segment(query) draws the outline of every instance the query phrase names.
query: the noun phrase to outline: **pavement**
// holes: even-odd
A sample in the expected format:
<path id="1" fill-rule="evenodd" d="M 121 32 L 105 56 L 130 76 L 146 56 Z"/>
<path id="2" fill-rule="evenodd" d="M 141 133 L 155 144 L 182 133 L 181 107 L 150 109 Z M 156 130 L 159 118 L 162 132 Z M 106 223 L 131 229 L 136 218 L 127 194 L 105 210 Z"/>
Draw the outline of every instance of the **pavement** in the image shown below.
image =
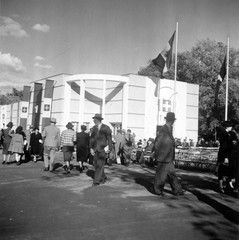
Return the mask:
<path id="1" fill-rule="evenodd" d="M 93 166 L 86 164 L 87 168 L 82 174 L 74 168 L 70 174 L 65 173 L 61 166 L 63 162 L 62 153 L 57 153 L 56 158 L 57 169 L 53 172 L 43 172 L 43 161 L 23 163 L 18 167 L 14 162 L 9 165 L 0 165 L 0 240 L 19 240 L 40 240 L 44 239 L 63 240 L 147 240 L 238 240 L 239 236 L 239 204 L 238 197 L 230 194 L 222 194 L 217 191 L 217 177 L 211 173 L 177 169 L 177 174 L 183 186 L 187 191 L 184 196 L 173 196 L 168 182 L 165 186 L 165 197 L 154 195 L 152 191 L 155 169 L 134 165 L 126 166 L 114 164 L 105 168 L 108 179 L 104 185 L 92 186 L 94 170 Z M 0 161 L 2 161 L 2 155 L 0 150 Z M 74 159 L 73 165 L 77 165 Z"/>

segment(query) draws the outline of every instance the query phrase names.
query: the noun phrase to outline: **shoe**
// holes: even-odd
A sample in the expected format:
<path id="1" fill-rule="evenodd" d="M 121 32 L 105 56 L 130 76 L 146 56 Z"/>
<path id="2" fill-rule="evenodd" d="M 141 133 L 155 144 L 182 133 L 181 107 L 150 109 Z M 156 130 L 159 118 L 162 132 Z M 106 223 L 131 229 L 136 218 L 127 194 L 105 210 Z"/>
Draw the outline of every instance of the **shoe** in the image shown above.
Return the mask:
<path id="1" fill-rule="evenodd" d="M 83 172 L 83 168 L 80 167 L 79 170 L 80 174 L 81 173 Z"/>
<path id="2" fill-rule="evenodd" d="M 221 187 L 219 187 L 219 192 L 221 193 L 225 193 L 224 189 Z"/>
<path id="3" fill-rule="evenodd" d="M 68 168 L 65 164 L 63 167 L 63 169 L 67 172 L 68 172 Z"/>
<path id="4" fill-rule="evenodd" d="M 10 165 L 10 162 L 6 162 L 7 165 Z"/>
<path id="5" fill-rule="evenodd" d="M 154 191 L 154 194 L 158 196 L 164 196 L 164 193 L 162 192 L 158 192 Z"/>
<path id="6" fill-rule="evenodd" d="M 184 190 L 182 190 L 176 193 L 173 194 L 176 196 L 180 196 L 185 194 L 187 192 Z"/>
<path id="7" fill-rule="evenodd" d="M 6 162 L 7 161 L 3 161 L 2 164 L 5 164 Z"/>
<path id="8" fill-rule="evenodd" d="M 17 165 L 21 165 L 20 161 L 15 164 Z"/>
<path id="9" fill-rule="evenodd" d="M 97 183 L 93 183 L 92 186 L 99 186 L 101 184 Z"/>
<path id="10" fill-rule="evenodd" d="M 49 168 L 44 168 L 44 171 L 49 171 Z"/>

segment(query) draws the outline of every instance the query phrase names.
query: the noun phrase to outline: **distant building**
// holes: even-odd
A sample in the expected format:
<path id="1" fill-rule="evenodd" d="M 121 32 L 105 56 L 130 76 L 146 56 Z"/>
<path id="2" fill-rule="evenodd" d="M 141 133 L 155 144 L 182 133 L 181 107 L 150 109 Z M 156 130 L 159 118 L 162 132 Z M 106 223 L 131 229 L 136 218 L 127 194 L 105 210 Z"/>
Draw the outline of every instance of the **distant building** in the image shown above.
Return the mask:
<path id="1" fill-rule="evenodd" d="M 72 122 L 76 130 L 80 130 L 80 125 L 84 124 L 88 126 L 88 130 L 93 125 L 92 116 L 96 113 L 101 113 L 104 119 L 103 121 L 111 126 L 113 132 L 115 133 L 117 129 L 131 129 L 136 135 L 136 139 L 154 137 L 156 136 L 157 126 L 162 126 L 165 122 L 166 113 L 170 111 L 175 111 L 177 120 L 174 125 L 174 136 L 182 139 L 187 138 L 197 142 L 198 132 L 198 108 L 199 86 L 195 84 L 191 84 L 177 81 L 175 94 L 174 91 L 174 80 L 160 79 L 159 84 L 159 98 L 154 95 L 156 86 L 156 83 L 159 79 L 130 74 L 125 76 L 98 74 L 78 74 L 74 75 L 62 74 L 39 80 L 31 83 L 31 86 L 25 86 L 23 101 L 18 103 L 8 105 L 0 106 L 0 123 L 6 123 L 13 120 L 14 125 L 22 125 L 25 129 L 28 124 L 37 125 L 41 130 L 50 123 L 50 118 L 54 116 L 57 120 L 57 125 L 61 130 L 65 129 L 66 122 Z"/>

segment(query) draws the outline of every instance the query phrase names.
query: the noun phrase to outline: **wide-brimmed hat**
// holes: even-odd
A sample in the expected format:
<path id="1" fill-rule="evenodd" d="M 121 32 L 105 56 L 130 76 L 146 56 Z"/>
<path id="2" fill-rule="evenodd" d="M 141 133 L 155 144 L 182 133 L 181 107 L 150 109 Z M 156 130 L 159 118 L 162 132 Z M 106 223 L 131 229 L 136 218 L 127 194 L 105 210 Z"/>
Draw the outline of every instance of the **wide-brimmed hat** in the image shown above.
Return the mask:
<path id="1" fill-rule="evenodd" d="M 68 129 L 71 129 L 75 126 L 70 122 L 68 122 L 66 126 Z"/>
<path id="2" fill-rule="evenodd" d="M 165 118 L 165 119 L 169 121 L 173 121 L 176 120 L 175 115 L 175 113 L 173 112 L 168 112 Z"/>
<path id="3" fill-rule="evenodd" d="M 56 118 L 51 118 L 50 122 L 52 123 L 56 123 L 56 121 L 57 123 Z"/>
<path id="4" fill-rule="evenodd" d="M 103 119 L 101 114 L 95 114 L 95 116 L 91 118 L 95 119 L 98 119 L 103 120 Z"/>
<path id="5" fill-rule="evenodd" d="M 223 127 L 232 127 L 233 125 L 233 123 L 229 121 L 224 121 L 222 124 Z"/>
<path id="6" fill-rule="evenodd" d="M 12 122 L 10 122 L 5 126 L 9 127 L 13 127 L 14 126 Z"/>

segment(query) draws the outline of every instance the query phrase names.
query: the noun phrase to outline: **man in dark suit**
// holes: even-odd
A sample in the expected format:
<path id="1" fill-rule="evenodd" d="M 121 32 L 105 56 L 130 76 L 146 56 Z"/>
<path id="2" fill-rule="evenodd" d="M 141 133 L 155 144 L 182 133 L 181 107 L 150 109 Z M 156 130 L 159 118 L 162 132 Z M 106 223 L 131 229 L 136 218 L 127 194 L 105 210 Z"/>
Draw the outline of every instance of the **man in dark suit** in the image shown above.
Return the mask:
<path id="1" fill-rule="evenodd" d="M 104 172 L 104 167 L 106 159 L 107 154 L 109 154 L 112 150 L 112 138 L 111 129 L 106 125 L 102 123 L 103 118 L 102 118 L 101 114 L 95 114 L 95 116 L 93 117 L 95 125 L 92 130 L 92 132 L 90 138 L 90 151 L 91 153 L 94 157 L 94 161 L 95 171 L 93 185 L 91 186 L 96 186 L 100 184 L 104 184 L 107 178 Z"/>
<path id="2" fill-rule="evenodd" d="M 154 186 L 155 194 L 162 196 L 164 196 L 163 190 L 167 177 L 171 187 L 174 195 L 178 196 L 179 195 L 184 195 L 186 190 L 183 190 L 181 185 L 176 175 L 175 169 L 173 161 L 175 157 L 175 140 L 172 134 L 172 127 L 176 119 L 174 112 L 168 112 L 165 118 L 167 123 L 161 127 L 155 140 L 154 147 L 154 157 L 158 163 L 156 171 Z"/>

